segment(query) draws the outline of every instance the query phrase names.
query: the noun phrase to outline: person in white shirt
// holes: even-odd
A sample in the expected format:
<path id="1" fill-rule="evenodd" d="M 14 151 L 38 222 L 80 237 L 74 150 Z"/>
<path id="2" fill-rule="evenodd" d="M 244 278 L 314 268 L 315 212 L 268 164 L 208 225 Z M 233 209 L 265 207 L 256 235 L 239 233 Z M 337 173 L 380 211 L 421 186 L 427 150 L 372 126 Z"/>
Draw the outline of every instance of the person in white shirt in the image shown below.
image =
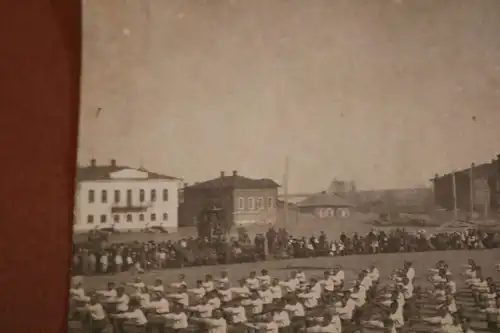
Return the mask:
<path id="1" fill-rule="evenodd" d="M 367 270 L 363 270 L 360 274 L 359 277 L 359 281 L 364 290 L 368 291 L 372 288 L 373 284 L 373 282 L 369 275 Z"/>
<path id="2" fill-rule="evenodd" d="M 263 305 L 263 312 L 267 312 L 271 310 L 274 299 L 272 291 L 270 289 L 269 285 L 265 284 L 263 284 L 258 291 L 259 296 L 262 301 Z"/>
<path id="3" fill-rule="evenodd" d="M 245 279 L 242 279 L 239 281 L 240 285 L 239 287 L 235 287 L 231 288 L 230 289 L 234 296 L 233 298 L 238 298 L 240 299 L 249 297 L 251 293 L 248 287 L 247 287 Z"/>
<path id="4" fill-rule="evenodd" d="M 187 287 L 188 285 L 185 281 L 185 276 L 184 274 L 180 274 L 179 276 L 179 280 L 178 281 L 173 283 L 170 285 L 172 288 L 179 289 L 182 287 Z"/>
<path id="5" fill-rule="evenodd" d="M 222 310 L 230 315 L 230 320 L 231 324 L 236 326 L 240 326 L 244 323 L 247 322 L 246 311 L 244 307 L 237 301 L 232 301 L 227 304 L 229 305 Z M 239 327 L 240 331 L 243 327 Z"/>
<path id="6" fill-rule="evenodd" d="M 205 280 L 202 284 L 203 289 L 204 288 L 207 293 L 213 291 L 215 288 L 215 286 L 212 275 L 208 274 L 205 276 Z"/>
<path id="7" fill-rule="evenodd" d="M 331 256 L 335 256 L 338 255 L 337 247 L 335 243 L 336 242 L 331 242 L 330 247 L 329 255 Z"/>
<path id="8" fill-rule="evenodd" d="M 229 276 L 228 277 L 228 272 L 224 270 L 224 271 L 221 272 L 221 275 L 219 279 L 218 278 L 218 283 L 221 285 L 225 285 L 230 283 Z"/>
<path id="9" fill-rule="evenodd" d="M 115 273 L 119 273 L 123 271 L 123 263 L 124 265 L 123 256 L 120 254 L 122 253 L 117 253 L 114 258 L 115 269 Z"/>
<path id="10" fill-rule="evenodd" d="M 403 296 L 405 299 L 407 301 L 413 298 L 414 294 L 414 287 L 412 283 L 408 278 L 404 277 L 401 283 L 401 287 Z"/>
<path id="11" fill-rule="evenodd" d="M 306 309 L 312 309 L 318 306 L 318 295 L 313 291 L 311 286 L 308 286 L 306 290 L 303 292 L 298 294 L 297 297 L 303 301 L 303 304 Z"/>
<path id="12" fill-rule="evenodd" d="M 445 280 L 446 286 L 446 292 L 451 295 L 456 295 L 457 291 L 457 287 L 455 282 L 453 281 L 452 277 L 448 275 L 447 277 L 446 275 L 446 282 Z"/>
<path id="13" fill-rule="evenodd" d="M 305 273 L 301 270 L 303 269 L 298 269 L 295 275 L 295 277 L 300 283 L 304 283 L 308 281 L 307 280 Z"/>
<path id="14" fill-rule="evenodd" d="M 370 279 L 371 279 L 373 284 L 378 284 L 380 278 L 380 274 L 379 270 L 374 266 L 376 265 L 371 265 L 369 269 L 368 270 L 368 275 Z"/>
<path id="15" fill-rule="evenodd" d="M 335 284 L 332 275 L 330 271 L 325 271 L 324 274 L 324 279 L 319 282 L 322 287 L 323 291 L 322 293 L 325 297 L 326 298 L 335 291 Z"/>
<path id="16" fill-rule="evenodd" d="M 180 304 L 184 307 L 189 307 L 189 297 L 188 292 L 187 285 L 184 285 L 179 288 L 179 292 L 177 293 L 172 293 L 167 295 L 166 297 L 175 300 L 173 301 Z"/>
<path id="17" fill-rule="evenodd" d="M 280 284 L 284 289 L 286 293 L 292 293 L 296 291 L 299 285 L 299 281 L 296 279 L 294 275 L 293 275 L 286 281 L 281 281 Z"/>
<path id="18" fill-rule="evenodd" d="M 453 296 L 452 295 L 448 295 L 447 294 L 446 299 L 443 303 L 443 304 L 437 306 L 436 308 L 438 309 L 442 308 L 446 308 L 447 312 L 448 312 L 453 315 L 454 314 L 458 312 L 458 310 L 456 302 Z"/>
<path id="19" fill-rule="evenodd" d="M 479 278 L 479 275 L 482 275 L 481 268 L 482 267 L 476 266 L 472 267 L 471 267 L 464 272 L 463 274 L 466 278 L 465 282 L 469 285 L 471 284 Z"/>
<path id="20" fill-rule="evenodd" d="M 215 310 L 213 314 L 213 317 L 203 318 L 190 318 L 194 321 L 197 321 L 203 324 L 204 324 L 204 326 L 208 328 L 208 333 L 227 333 L 227 323 L 225 319 L 223 318 L 222 313 L 220 310 Z"/>
<path id="21" fill-rule="evenodd" d="M 140 277 L 136 277 L 134 281 L 135 282 L 127 283 L 126 284 L 126 285 L 134 288 L 136 292 L 142 292 L 142 291 L 146 286 L 145 284 Z"/>
<path id="22" fill-rule="evenodd" d="M 103 253 L 102 253 L 99 259 L 100 264 L 102 273 L 107 274 L 109 271 L 109 258 L 107 253 L 105 252 Z"/>
<path id="23" fill-rule="evenodd" d="M 303 306 L 296 298 L 292 296 L 288 300 L 287 304 L 285 305 L 284 310 L 287 311 L 291 319 L 291 326 L 294 331 L 297 331 L 305 327 L 305 311 Z"/>
<path id="24" fill-rule="evenodd" d="M 250 323 L 246 323 L 246 326 L 250 329 L 247 331 L 252 332 L 273 333 L 277 333 L 279 332 L 279 328 L 276 322 L 274 322 L 273 317 L 269 314 L 267 314 L 262 317 L 261 321 Z"/>
<path id="25" fill-rule="evenodd" d="M 195 302 L 198 302 L 206 295 L 207 291 L 204 287 L 204 285 L 203 281 L 199 280 L 196 282 L 196 286 L 195 288 L 187 289 L 188 293 L 192 294 Z"/>
<path id="26" fill-rule="evenodd" d="M 105 298 L 106 299 L 113 298 L 117 296 L 116 285 L 114 282 L 110 282 L 107 284 L 107 288 L 106 290 L 96 291 L 97 294 Z"/>
<path id="27" fill-rule="evenodd" d="M 277 324 L 279 330 L 283 332 L 283 331 L 287 331 L 291 324 L 289 313 L 283 309 L 283 303 L 280 301 L 276 308 L 273 309 L 272 314 L 273 321 Z"/>
<path id="28" fill-rule="evenodd" d="M 188 311 L 189 310 L 196 313 L 200 318 L 210 318 L 212 315 L 214 309 L 213 306 L 208 303 L 208 299 L 206 298 L 202 298 L 199 304 L 195 306 L 188 307 Z"/>
<path id="29" fill-rule="evenodd" d="M 481 295 L 486 292 L 487 292 L 488 288 L 488 282 L 483 276 L 480 270 L 478 270 L 477 275 L 477 277 L 468 281 L 469 285 L 469 286 L 472 291 L 473 299 L 478 306 L 481 302 Z"/>
<path id="30" fill-rule="evenodd" d="M 321 322 L 306 328 L 306 332 L 315 333 L 341 333 L 341 329 L 339 329 L 339 326 L 333 322 L 333 318 L 332 314 L 328 313 L 326 313 L 323 318 Z"/>
<path id="31" fill-rule="evenodd" d="M 150 286 L 148 286 L 148 290 L 155 291 L 163 292 L 165 291 L 163 283 L 164 282 L 160 279 L 155 279 L 155 281 L 154 285 Z"/>
<path id="32" fill-rule="evenodd" d="M 253 291 L 251 295 L 250 299 L 245 299 L 241 301 L 241 305 L 245 307 L 249 307 L 252 315 L 255 316 L 262 314 L 263 310 L 263 303 L 259 296 L 257 291 Z"/>
<path id="33" fill-rule="evenodd" d="M 498 297 L 495 300 L 495 304 L 486 307 L 482 307 L 479 311 L 487 315 L 486 322 L 487 320 L 489 332 L 498 332 L 500 328 L 500 296 L 496 296 Z"/>
<path id="34" fill-rule="evenodd" d="M 250 290 L 250 291 L 254 291 L 259 289 L 260 283 L 259 279 L 257 279 L 255 271 L 251 271 L 249 276 L 246 280 L 246 284 Z"/>
<path id="35" fill-rule="evenodd" d="M 143 292 L 134 294 L 133 293 L 132 297 L 138 300 L 139 300 L 141 308 L 142 307 L 143 307 L 150 303 L 151 299 L 151 295 L 149 294 L 149 290 L 146 288 L 144 288 Z"/>
<path id="36" fill-rule="evenodd" d="M 142 306 L 143 309 L 146 310 L 152 311 L 153 313 L 160 314 L 164 314 L 169 312 L 170 310 L 170 306 L 168 300 L 164 297 L 164 293 L 163 292 L 159 292 L 158 291 L 152 293 L 152 299 L 149 303 Z"/>
<path id="37" fill-rule="evenodd" d="M 270 290 L 273 295 L 273 300 L 275 301 L 279 300 L 283 297 L 282 288 L 280 285 L 280 283 L 279 279 L 275 278 L 274 278 L 271 283 Z"/>
<path id="38" fill-rule="evenodd" d="M 125 332 L 124 327 L 128 326 L 139 327 L 143 327 L 145 328 L 148 322 L 146 316 L 140 308 L 139 302 L 135 300 L 131 300 L 129 304 L 130 309 L 127 312 L 112 314 L 109 316 L 115 319 L 114 326 L 116 331 L 121 332 Z"/>
<path id="39" fill-rule="evenodd" d="M 447 308 L 443 307 L 438 311 L 438 316 L 432 317 L 424 317 L 423 316 L 422 321 L 427 322 L 434 325 L 437 325 L 442 332 L 446 332 L 449 331 L 451 326 L 453 326 L 454 322 L 453 316 L 448 312 Z"/>
<path id="40" fill-rule="evenodd" d="M 221 307 L 221 301 L 216 290 L 206 294 L 207 302 L 213 309 L 217 309 Z"/>
<path id="41" fill-rule="evenodd" d="M 75 302 L 78 303 L 86 303 L 91 299 L 85 295 L 85 291 L 83 287 L 83 283 L 82 282 L 78 282 L 76 283 L 75 283 L 74 287 L 70 289 L 69 294 L 70 292 L 70 299 Z"/>
<path id="42" fill-rule="evenodd" d="M 231 301 L 233 297 L 232 296 L 232 292 L 230 289 L 228 284 L 221 284 L 216 290 L 219 296 L 220 300 L 223 305 L 225 305 Z"/>
<path id="43" fill-rule="evenodd" d="M 262 269 L 264 270 L 261 270 L 261 275 L 256 278 L 260 281 L 260 285 L 270 285 L 272 280 L 271 277 L 266 269 Z"/>
<path id="44" fill-rule="evenodd" d="M 492 284 L 489 284 L 488 289 L 482 296 L 485 305 L 486 304 L 488 306 L 495 306 L 496 302 L 497 294 L 496 290 L 498 289 L 494 283 L 490 283 Z"/>
<path id="45" fill-rule="evenodd" d="M 142 306 L 142 309 L 145 313 L 148 320 L 148 333 L 152 332 L 155 328 L 161 332 L 162 331 L 166 321 L 165 316 L 170 311 L 170 305 L 162 292 L 153 292 L 151 297 L 152 301 Z"/>
<path id="46" fill-rule="evenodd" d="M 342 289 L 344 285 L 345 275 L 344 270 L 343 270 L 341 265 L 337 265 L 333 270 L 332 275 L 332 277 L 331 277 L 335 285 L 335 287 L 337 290 L 341 290 Z"/>
<path id="47" fill-rule="evenodd" d="M 413 267 L 413 263 L 409 261 L 406 261 L 404 265 L 405 276 L 409 279 L 409 281 L 413 283 L 413 281 L 416 275 L 415 271 Z"/>
<path id="48" fill-rule="evenodd" d="M 88 314 L 90 317 L 91 321 L 90 321 L 92 333 L 103 333 L 107 327 L 106 313 L 102 305 L 98 302 L 96 297 L 94 296 L 90 298 L 89 303 L 84 306 L 84 307 L 79 309 L 79 312 Z"/>
<path id="49" fill-rule="evenodd" d="M 355 285 L 350 291 L 350 295 L 351 299 L 353 299 L 355 303 L 357 308 L 361 308 L 362 307 L 366 304 L 366 300 L 367 294 L 366 290 L 358 281 Z"/>
<path id="50" fill-rule="evenodd" d="M 394 302 L 392 302 L 390 306 L 386 317 L 381 320 L 369 320 L 364 322 L 364 324 L 370 327 L 379 327 L 381 328 L 385 326 L 384 324 L 384 320 L 388 319 L 393 323 L 396 328 L 400 328 L 403 327 L 405 322 L 403 316 L 402 309 L 395 300 Z"/>
<path id="51" fill-rule="evenodd" d="M 121 286 L 116 289 L 117 293 L 116 297 L 107 299 L 105 302 L 111 309 L 110 310 L 111 312 L 115 312 L 120 313 L 127 312 L 129 308 L 130 297 L 126 294 L 125 293 L 125 289 Z M 114 306 L 114 309 L 110 307 Z"/>
<path id="52" fill-rule="evenodd" d="M 351 294 L 349 291 L 345 291 L 343 296 L 341 300 L 335 305 L 337 309 L 335 309 L 339 315 L 342 322 L 343 326 L 349 324 L 352 320 L 354 312 L 356 308 L 356 304 L 355 303 L 351 298 Z"/>
<path id="53" fill-rule="evenodd" d="M 309 283 L 311 287 L 311 292 L 315 293 L 318 300 L 320 300 L 322 296 L 323 292 L 323 289 L 321 284 L 320 283 L 316 278 L 313 277 L 311 278 Z"/>
<path id="54" fill-rule="evenodd" d="M 180 304 L 175 304 L 173 308 L 173 312 L 164 315 L 166 322 L 165 326 L 170 329 L 171 333 L 183 333 L 187 330 L 188 326 L 188 318 L 186 314 L 183 310 L 183 306 Z"/>

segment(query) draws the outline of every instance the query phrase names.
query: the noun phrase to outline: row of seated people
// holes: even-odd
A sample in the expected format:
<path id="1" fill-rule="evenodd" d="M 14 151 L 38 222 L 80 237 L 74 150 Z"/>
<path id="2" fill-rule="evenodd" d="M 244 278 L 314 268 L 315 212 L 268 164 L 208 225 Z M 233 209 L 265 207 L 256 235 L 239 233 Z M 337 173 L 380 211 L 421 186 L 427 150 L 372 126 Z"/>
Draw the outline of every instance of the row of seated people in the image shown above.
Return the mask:
<path id="1" fill-rule="evenodd" d="M 491 331 L 497 329 L 500 318 L 500 299 L 497 295 L 492 279 L 483 277 L 481 268 L 471 261 L 462 275 L 473 302 L 473 307 L 459 306 L 456 283 L 445 262 L 438 262 L 426 280 L 432 286 L 427 290 L 413 284 L 416 274 L 411 262 L 406 262 L 403 269 L 395 271 L 390 277 L 391 282 L 383 287 L 379 285 L 380 274 L 377 268 L 373 266 L 360 272 L 355 282 L 346 284 L 344 270 L 339 266 L 325 272 L 323 279 L 313 278 L 307 279 L 303 271 L 292 272 L 288 278 L 282 281 L 271 277 L 265 269 L 258 277 L 256 272 L 251 272 L 249 277 L 239 281 L 239 286 L 231 286 L 227 272 L 223 272 L 218 280 L 209 275 L 190 289 L 182 274 L 177 282 L 165 287 L 160 279 L 149 287 L 138 277 L 134 282 L 118 287 L 111 282 L 106 290 L 86 293 L 81 282 L 75 284 L 70 293 L 73 312 L 82 322 L 82 327 L 89 328 L 92 333 L 103 333 L 111 326 L 114 333 L 151 332 L 184 332 L 188 330 L 215 333 L 233 332 L 238 333 L 262 331 L 272 333 L 322 332 L 327 333 L 354 332 L 367 328 L 378 328 L 391 333 L 407 330 L 428 332 L 431 325 L 435 331 L 446 333 L 472 333 L 471 322 L 472 317 L 465 310 L 481 316 Z M 428 316 L 422 308 L 422 302 L 434 305 Z M 131 291 L 126 293 L 128 287 Z"/>

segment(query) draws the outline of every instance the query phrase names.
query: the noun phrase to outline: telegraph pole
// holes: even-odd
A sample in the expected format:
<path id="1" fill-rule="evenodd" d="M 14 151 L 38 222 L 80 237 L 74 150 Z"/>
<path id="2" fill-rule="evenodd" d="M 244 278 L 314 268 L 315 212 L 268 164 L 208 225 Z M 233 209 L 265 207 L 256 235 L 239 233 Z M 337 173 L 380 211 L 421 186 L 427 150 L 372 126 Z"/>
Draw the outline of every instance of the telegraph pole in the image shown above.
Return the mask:
<path id="1" fill-rule="evenodd" d="M 453 207 L 454 221 L 457 221 L 458 219 L 457 204 L 457 200 L 456 181 L 456 173 L 454 170 L 452 173 L 452 184 L 453 202 Z"/>
<path id="2" fill-rule="evenodd" d="M 288 176 L 289 170 L 289 158 L 287 155 L 285 158 L 285 168 L 283 185 L 284 193 L 284 220 L 285 228 L 289 227 L 288 226 L 289 217 L 288 210 L 289 206 L 288 199 L 288 186 L 289 174 Z"/>
<path id="3" fill-rule="evenodd" d="M 470 168 L 469 171 L 469 183 L 470 191 L 469 195 L 470 207 L 470 220 L 474 219 L 473 218 L 474 210 L 474 174 L 473 170 L 476 164 L 472 163 Z"/>

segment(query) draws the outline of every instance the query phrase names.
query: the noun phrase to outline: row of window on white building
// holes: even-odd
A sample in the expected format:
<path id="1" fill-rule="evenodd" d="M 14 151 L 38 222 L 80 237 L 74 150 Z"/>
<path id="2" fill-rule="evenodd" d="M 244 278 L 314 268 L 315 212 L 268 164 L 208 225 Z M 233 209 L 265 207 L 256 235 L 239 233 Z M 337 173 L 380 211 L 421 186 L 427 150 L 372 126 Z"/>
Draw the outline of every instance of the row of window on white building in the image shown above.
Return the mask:
<path id="1" fill-rule="evenodd" d="M 264 197 L 247 197 L 246 199 L 243 197 L 239 197 L 238 200 L 238 210 L 246 210 L 244 209 L 253 210 L 261 210 L 265 208 L 265 202 Z M 269 208 L 273 208 L 274 206 L 274 198 L 272 197 L 268 197 L 267 200 L 267 207 Z"/>
<path id="2" fill-rule="evenodd" d="M 116 215 L 113 215 L 113 221 L 114 223 L 118 223 L 122 222 L 121 219 L 122 216 L 118 214 L 114 214 Z M 103 214 L 99 216 L 100 220 L 100 223 L 107 223 L 108 221 L 108 215 Z M 133 215 L 131 214 L 127 214 L 123 217 L 125 217 L 125 221 L 130 223 L 134 222 L 133 219 Z M 87 223 L 92 225 L 95 221 L 95 216 L 93 215 L 88 215 L 87 218 Z M 155 213 L 151 213 L 149 217 L 149 221 L 147 222 L 156 222 L 157 220 L 157 216 Z M 145 215 L 141 213 L 138 217 L 139 222 L 145 222 Z M 168 221 L 168 213 L 163 213 L 162 216 L 162 221 Z"/>
<path id="3" fill-rule="evenodd" d="M 108 190 L 100 190 L 100 203 L 108 203 Z M 157 192 L 154 188 L 149 191 L 149 202 L 157 202 Z M 115 203 L 121 203 L 121 190 L 114 190 L 114 194 L 113 201 Z M 88 190 L 88 202 L 93 204 L 96 200 L 95 194 L 95 190 Z M 138 194 L 139 202 L 144 203 L 146 200 L 146 192 L 144 189 L 140 189 Z M 162 201 L 169 201 L 169 193 L 168 189 L 162 189 Z M 132 202 L 132 190 L 127 188 L 126 193 L 126 198 L 127 202 Z"/>

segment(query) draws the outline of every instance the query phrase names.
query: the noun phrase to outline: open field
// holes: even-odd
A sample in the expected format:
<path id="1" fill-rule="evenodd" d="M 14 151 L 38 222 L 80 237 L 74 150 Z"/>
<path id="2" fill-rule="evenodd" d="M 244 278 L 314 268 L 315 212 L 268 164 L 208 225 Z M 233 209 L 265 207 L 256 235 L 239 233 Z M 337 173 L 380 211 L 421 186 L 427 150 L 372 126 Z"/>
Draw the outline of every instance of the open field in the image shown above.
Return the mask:
<path id="1" fill-rule="evenodd" d="M 324 270 L 331 268 L 338 263 L 344 267 L 347 283 L 352 281 L 359 270 L 373 264 L 379 268 L 381 275 L 380 281 L 382 285 L 386 284 L 393 269 L 402 267 L 405 260 L 412 261 L 417 274 L 415 284 L 425 288 L 430 286 L 425 277 L 429 268 L 433 266 L 437 260 L 444 260 L 448 263 L 457 283 L 458 290 L 464 290 L 463 280 L 459 275 L 468 259 L 473 259 L 482 267 L 486 276 L 490 276 L 496 281 L 500 280 L 500 273 L 496 272 L 494 265 L 500 261 L 500 249 L 493 250 L 459 251 L 443 251 L 416 253 L 362 255 L 339 257 L 328 257 L 305 259 L 295 259 L 254 263 L 197 267 L 146 272 L 140 276 L 148 284 L 152 284 L 156 278 L 161 278 L 165 284 L 175 282 L 179 274 L 185 274 L 187 282 L 191 285 L 198 279 L 203 278 L 205 274 L 212 274 L 215 278 L 223 270 L 227 271 L 233 284 L 238 279 L 248 276 L 249 272 L 255 270 L 267 269 L 271 276 L 283 279 L 291 270 L 302 269 L 308 277 L 316 276 L 321 277 Z M 458 292 L 457 302 L 465 311 L 465 315 L 471 319 L 473 329 L 477 332 L 487 332 L 485 317 L 476 311 L 469 293 Z M 87 290 L 105 288 L 107 282 L 129 282 L 134 276 L 130 273 L 126 272 L 113 276 L 84 277 Z M 435 306 L 424 297 L 419 303 L 421 307 L 420 316 L 436 316 Z M 427 324 L 416 321 L 408 332 L 431 332 L 433 328 Z M 364 327 L 364 333 L 382 332 L 381 330 Z M 73 328 L 70 332 L 81 332 L 81 330 Z M 365 315 L 370 315 L 371 311 L 367 309 Z M 69 325 L 74 328 L 75 323 Z"/>
<path id="2" fill-rule="evenodd" d="M 341 257 L 326 257 L 303 259 L 294 259 L 227 265 L 193 267 L 147 272 L 141 276 L 146 283 L 153 283 L 155 278 L 161 278 L 166 283 L 171 283 L 176 281 L 179 274 L 185 274 L 188 283 L 194 283 L 198 279 L 203 278 L 205 274 L 211 274 L 215 277 L 219 275 L 222 270 L 228 271 L 230 277 L 233 282 L 240 278 L 248 276 L 249 272 L 253 270 L 258 271 L 264 268 L 268 270 L 273 277 L 284 278 L 289 272 L 295 269 L 303 269 L 307 276 L 322 276 L 324 271 L 338 264 L 343 265 L 347 280 L 354 279 L 356 273 L 372 264 L 376 265 L 380 270 L 382 283 L 390 275 L 393 269 L 402 267 L 405 260 L 412 261 L 418 277 L 415 284 L 426 283 L 422 277 L 437 260 L 445 260 L 455 274 L 462 270 L 461 266 L 467 264 L 467 259 L 473 259 L 482 266 L 486 276 L 491 276 L 495 279 L 500 279 L 500 273 L 495 272 L 494 265 L 500 262 L 500 249 L 493 250 L 455 251 L 437 251 L 433 252 L 363 255 L 357 255 Z M 99 276 L 85 277 L 86 288 L 104 288 L 109 281 L 122 282 L 129 282 L 132 278 L 131 273 L 125 272 L 118 275 L 110 276 Z M 456 277 L 458 285 L 460 279 Z"/>

